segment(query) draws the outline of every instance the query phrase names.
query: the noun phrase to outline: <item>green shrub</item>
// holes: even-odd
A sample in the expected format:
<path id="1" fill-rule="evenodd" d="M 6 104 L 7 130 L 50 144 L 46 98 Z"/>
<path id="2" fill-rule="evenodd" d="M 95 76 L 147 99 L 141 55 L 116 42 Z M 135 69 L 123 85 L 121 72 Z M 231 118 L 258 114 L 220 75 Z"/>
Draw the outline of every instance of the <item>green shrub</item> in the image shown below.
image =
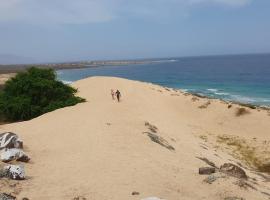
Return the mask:
<path id="1" fill-rule="evenodd" d="M 47 69 L 31 68 L 24 72 L 18 73 L 15 77 L 6 82 L 4 89 L 0 92 L 0 115 L 8 120 L 14 121 L 23 120 L 28 120 L 36 117 L 48 112 L 61 108 L 74 105 L 81 102 L 86 101 L 83 99 L 74 95 L 78 91 L 70 86 L 64 84 L 56 79 L 55 73 L 53 69 Z"/>

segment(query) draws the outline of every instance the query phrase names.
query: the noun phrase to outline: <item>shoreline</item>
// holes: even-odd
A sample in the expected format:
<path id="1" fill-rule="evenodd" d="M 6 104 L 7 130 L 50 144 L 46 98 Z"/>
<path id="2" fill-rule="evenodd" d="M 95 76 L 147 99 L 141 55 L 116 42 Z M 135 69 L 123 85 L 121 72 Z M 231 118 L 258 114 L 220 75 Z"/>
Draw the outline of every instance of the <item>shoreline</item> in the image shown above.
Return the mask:
<path id="1" fill-rule="evenodd" d="M 187 92 L 180 89 L 172 88 L 165 86 L 159 85 L 160 87 L 167 88 L 173 90 L 177 90 L 181 92 L 182 93 L 192 95 L 192 96 L 210 100 L 218 100 L 223 102 L 229 105 L 232 104 L 232 105 L 236 105 L 252 109 L 259 109 L 263 110 L 270 111 L 270 106 L 264 105 L 259 105 L 255 104 L 236 101 L 225 100 L 221 98 L 217 98 L 199 94 L 190 92 Z M 4 83 L 9 79 L 15 76 L 17 74 L 15 73 L 5 73 L 1 74 L 1 69 L 0 71 L 0 92 L 2 88 L 3 90 Z M 61 68 L 64 69 L 80 69 L 78 68 Z M 56 71 L 62 69 L 55 69 Z M 151 83 L 149 82 L 144 82 L 147 83 Z M 86 67 L 84 68 L 88 68 L 90 67 Z M 140 81 L 138 82 L 142 82 L 144 81 Z M 81 80 L 83 80 L 82 78 Z M 136 81 L 138 81 L 137 79 Z M 153 84 L 152 82 L 151 84 Z M 156 85 L 158 85 L 157 83 Z"/>
<path id="2" fill-rule="evenodd" d="M 264 200 L 268 199 L 270 191 L 267 181 L 270 177 L 267 173 L 270 148 L 270 138 L 268 133 L 270 116 L 269 112 L 247 108 L 245 112 L 238 114 L 241 107 L 234 105 L 229 108 L 228 104 L 220 100 L 198 97 L 189 93 L 155 84 L 144 82 L 112 77 L 90 77 L 72 83 L 73 87 L 78 88 L 78 96 L 85 98 L 86 102 L 47 113 L 31 120 L 10 124 L 0 125 L 1 132 L 9 131 L 18 134 L 26 146 L 25 151 L 31 158 L 31 162 L 25 164 L 26 174 L 30 178 L 18 183 L 16 186 L 2 185 L 2 190 L 12 193 L 19 199 L 26 197 L 30 199 L 74 199 L 79 196 L 87 199 L 136 200 L 154 196 L 169 200 L 176 200 L 180 197 L 189 200 L 206 198 L 210 200 L 222 200 L 236 196 L 243 199 Z M 231 163 L 243 169 L 247 176 L 247 181 L 218 171 L 224 163 Z M 199 168 L 216 166 L 217 172 L 210 175 L 199 175 Z M 118 89 L 123 95 L 120 103 L 112 99 L 110 92 L 111 88 Z"/>

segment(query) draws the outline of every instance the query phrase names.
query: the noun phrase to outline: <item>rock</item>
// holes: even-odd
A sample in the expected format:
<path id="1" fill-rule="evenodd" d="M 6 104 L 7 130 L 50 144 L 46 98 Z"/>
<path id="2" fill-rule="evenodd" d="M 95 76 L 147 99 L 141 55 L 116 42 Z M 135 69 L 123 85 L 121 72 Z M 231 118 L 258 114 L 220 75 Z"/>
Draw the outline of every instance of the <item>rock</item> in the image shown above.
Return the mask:
<path id="1" fill-rule="evenodd" d="M 224 198 L 224 200 L 246 200 L 244 198 L 238 197 L 228 197 Z"/>
<path id="2" fill-rule="evenodd" d="M 131 195 L 139 195 L 140 193 L 135 191 L 131 193 L 133 194 Z"/>
<path id="3" fill-rule="evenodd" d="M 149 198 L 140 199 L 143 200 L 163 200 L 165 199 L 161 199 L 157 197 L 147 197 Z"/>
<path id="4" fill-rule="evenodd" d="M 24 180 L 25 178 L 25 173 L 24 166 L 20 165 L 8 165 L 3 168 L 3 169 L 5 173 L 5 177 L 15 180 Z"/>
<path id="5" fill-rule="evenodd" d="M 0 169 L 0 178 L 6 178 L 4 177 L 9 178 L 8 175 L 7 170 L 3 169 Z"/>
<path id="6" fill-rule="evenodd" d="M 0 134 L 0 149 L 9 148 L 21 148 L 22 150 L 23 146 L 23 143 L 15 133 L 9 132 L 5 132 Z"/>
<path id="7" fill-rule="evenodd" d="M 246 179 L 248 178 L 244 170 L 236 165 L 235 165 L 231 163 L 227 163 L 223 164 L 220 168 L 220 171 L 230 176 L 234 176 L 233 177 Z"/>
<path id="8" fill-rule="evenodd" d="M 9 162 L 13 160 L 15 160 L 23 162 L 28 162 L 30 159 L 30 157 L 25 154 L 21 149 L 13 148 L 11 149 L 5 149 L 1 151 L 0 156 L 1 161 L 5 162 Z"/>
<path id="9" fill-rule="evenodd" d="M 0 200 L 14 200 L 17 198 L 13 196 L 5 193 L 1 193 L 0 196 Z"/>
<path id="10" fill-rule="evenodd" d="M 86 198 L 82 196 L 76 196 L 78 197 L 74 197 L 73 200 L 86 200 Z"/>
<path id="11" fill-rule="evenodd" d="M 213 167 L 203 167 L 199 168 L 199 174 L 204 175 L 205 174 L 209 175 L 210 174 L 215 173 L 215 168 Z"/>
<path id="12" fill-rule="evenodd" d="M 221 178 L 225 178 L 225 176 L 219 173 L 215 174 L 212 174 L 208 176 L 208 177 L 203 180 L 205 183 L 211 184 L 217 180 L 217 179 Z"/>

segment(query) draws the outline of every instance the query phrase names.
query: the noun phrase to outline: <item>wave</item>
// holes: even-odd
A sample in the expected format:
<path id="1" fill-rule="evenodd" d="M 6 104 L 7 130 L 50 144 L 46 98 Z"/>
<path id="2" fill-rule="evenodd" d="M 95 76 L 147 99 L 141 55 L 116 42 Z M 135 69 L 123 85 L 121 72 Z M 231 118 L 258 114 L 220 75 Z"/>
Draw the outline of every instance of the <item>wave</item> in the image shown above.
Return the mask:
<path id="1" fill-rule="evenodd" d="M 210 97 L 218 98 L 229 101 L 232 101 L 244 103 L 248 103 L 262 105 L 269 105 L 270 103 L 270 98 L 266 98 L 247 96 L 239 94 L 235 94 L 227 92 L 228 91 L 224 92 L 225 91 L 221 90 L 214 88 L 207 88 L 209 89 L 204 90 L 206 89 L 182 89 L 183 91 L 190 92 L 194 92 L 200 95 L 204 95 Z"/>
<path id="2" fill-rule="evenodd" d="M 206 90 L 209 90 L 207 91 L 214 92 L 218 92 L 218 89 L 214 89 L 210 88 Z"/>
<path id="3" fill-rule="evenodd" d="M 69 85 L 67 84 L 72 84 L 74 82 L 72 81 L 61 80 L 63 83 Z"/>
<path id="4" fill-rule="evenodd" d="M 214 94 L 222 96 L 227 96 L 231 94 L 224 92 L 223 92 L 215 92 Z"/>
<path id="5" fill-rule="evenodd" d="M 179 60 L 172 59 L 168 59 L 166 60 L 156 60 L 152 62 L 157 63 L 165 63 L 172 62 L 176 62 Z"/>

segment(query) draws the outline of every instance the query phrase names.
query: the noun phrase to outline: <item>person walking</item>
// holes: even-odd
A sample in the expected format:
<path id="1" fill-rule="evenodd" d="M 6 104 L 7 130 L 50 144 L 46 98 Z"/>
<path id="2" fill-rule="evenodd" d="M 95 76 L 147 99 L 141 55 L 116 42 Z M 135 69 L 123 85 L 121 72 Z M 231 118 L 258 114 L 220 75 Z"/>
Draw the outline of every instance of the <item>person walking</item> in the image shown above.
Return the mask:
<path id="1" fill-rule="evenodd" d="M 115 93 L 113 89 L 111 89 L 111 94 L 113 101 L 115 98 Z"/>
<path id="2" fill-rule="evenodd" d="M 119 103 L 120 101 L 121 94 L 119 90 L 117 90 L 116 92 L 116 96 Z"/>

